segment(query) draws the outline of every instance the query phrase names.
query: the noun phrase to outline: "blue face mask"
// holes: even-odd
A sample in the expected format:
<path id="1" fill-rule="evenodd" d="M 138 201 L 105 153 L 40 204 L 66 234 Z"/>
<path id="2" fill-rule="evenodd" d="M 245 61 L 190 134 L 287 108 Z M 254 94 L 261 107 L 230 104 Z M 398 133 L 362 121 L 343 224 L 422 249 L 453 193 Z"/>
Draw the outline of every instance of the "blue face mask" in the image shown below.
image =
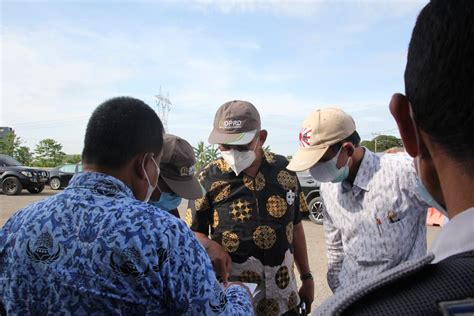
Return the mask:
<path id="1" fill-rule="evenodd" d="M 180 204 L 182 200 L 183 199 L 179 196 L 166 192 L 161 192 L 160 200 L 158 201 L 149 201 L 149 204 L 169 212 L 170 211 L 177 208 Z"/>
<path id="2" fill-rule="evenodd" d="M 448 217 L 448 213 L 446 209 L 437 202 L 428 191 L 421 181 L 421 180 L 418 176 L 416 180 L 416 185 L 415 189 L 418 194 L 420 197 L 422 199 L 429 205 L 433 207 L 447 217 Z"/>
<path id="3" fill-rule="evenodd" d="M 348 158 L 346 165 L 340 168 L 336 166 L 338 159 L 342 149 L 342 146 L 338 152 L 331 160 L 323 162 L 319 162 L 309 169 L 309 172 L 313 178 L 320 182 L 329 182 L 338 183 L 343 181 L 348 178 L 349 172 L 349 162 L 351 157 Z"/>

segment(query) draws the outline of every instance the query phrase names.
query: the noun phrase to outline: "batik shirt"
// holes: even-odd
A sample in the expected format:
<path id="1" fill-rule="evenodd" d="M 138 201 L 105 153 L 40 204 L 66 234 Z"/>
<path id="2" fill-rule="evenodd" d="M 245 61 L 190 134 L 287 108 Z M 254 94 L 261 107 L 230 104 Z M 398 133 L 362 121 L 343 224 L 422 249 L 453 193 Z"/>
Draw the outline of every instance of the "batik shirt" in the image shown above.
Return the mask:
<path id="1" fill-rule="evenodd" d="M 9 315 L 73 314 L 86 315 L 112 314 L 119 315 L 172 314 L 209 315 L 215 314 L 244 315 L 252 314 L 252 302 L 245 289 L 236 285 L 230 287 L 224 292 L 215 277 L 211 263 L 205 251 L 185 224 L 166 212 L 135 199 L 131 190 L 118 179 L 103 174 L 89 172 L 76 175 L 64 191 L 54 196 L 24 208 L 13 215 L 0 232 L 0 300 Z"/>
<path id="2" fill-rule="evenodd" d="M 294 273 L 293 242 L 293 226 L 301 222 L 302 212 L 309 210 L 295 173 L 285 169 L 289 162 L 282 156 L 267 153 L 255 178 L 242 173 L 237 176 L 223 159 L 219 159 L 209 164 L 200 174 L 199 179 L 206 191 L 205 197 L 190 202 L 185 218 L 188 225 L 195 231 L 208 235 L 222 246 L 231 256 L 233 264 L 230 280 L 258 283 L 258 294 L 254 300 L 257 314 L 268 315 L 278 315 L 295 307 L 299 301 Z"/>
<path id="3" fill-rule="evenodd" d="M 415 190 L 417 176 L 414 168 L 413 159 L 405 153 L 377 155 L 365 148 L 364 156 L 352 186 L 348 182 L 338 183 L 322 183 L 320 189 L 326 210 L 324 216 L 324 225 L 328 255 L 328 284 L 333 291 L 339 291 L 364 279 L 372 277 L 396 266 L 405 261 L 416 259 L 426 255 L 426 215 L 428 206 L 417 194 Z"/>

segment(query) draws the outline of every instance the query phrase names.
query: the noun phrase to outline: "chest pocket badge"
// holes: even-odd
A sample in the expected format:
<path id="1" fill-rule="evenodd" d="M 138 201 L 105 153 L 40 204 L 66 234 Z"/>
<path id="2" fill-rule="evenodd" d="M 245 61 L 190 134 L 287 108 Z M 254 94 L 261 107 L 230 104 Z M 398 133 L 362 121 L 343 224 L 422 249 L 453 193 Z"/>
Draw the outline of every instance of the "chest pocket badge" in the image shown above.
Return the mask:
<path id="1" fill-rule="evenodd" d="M 288 190 L 290 191 L 287 191 L 286 196 L 286 200 L 288 204 L 289 205 L 293 205 L 293 204 L 295 200 L 295 196 L 296 196 L 294 192 L 292 190 Z"/>

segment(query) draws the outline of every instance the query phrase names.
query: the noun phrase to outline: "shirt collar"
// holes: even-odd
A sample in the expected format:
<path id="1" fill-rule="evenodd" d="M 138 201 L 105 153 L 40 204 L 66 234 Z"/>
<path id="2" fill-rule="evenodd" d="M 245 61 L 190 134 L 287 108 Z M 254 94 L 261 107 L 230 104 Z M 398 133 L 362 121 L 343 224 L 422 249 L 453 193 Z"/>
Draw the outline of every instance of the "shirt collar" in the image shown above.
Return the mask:
<path id="1" fill-rule="evenodd" d="M 474 230 L 472 224 L 474 221 L 474 206 L 460 213 L 450 220 L 450 221 L 441 231 L 433 243 L 432 250 L 435 256 L 435 258 L 432 263 L 436 263 L 456 254 L 474 250 Z"/>
<path id="2" fill-rule="evenodd" d="M 130 188 L 120 180 L 112 176 L 105 174 L 97 172 L 82 172 L 74 175 L 69 184 L 68 188 L 88 188 L 98 192 L 105 195 L 112 195 L 123 194 L 128 197 L 135 198 L 134 194 Z"/>
<path id="3" fill-rule="evenodd" d="M 379 162 L 380 157 L 366 148 L 364 148 L 364 155 L 354 180 L 353 186 L 361 189 L 368 192 L 368 185 L 373 176 L 377 170 L 377 166 Z M 358 194 L 361 190 L 356 190 Z"/>

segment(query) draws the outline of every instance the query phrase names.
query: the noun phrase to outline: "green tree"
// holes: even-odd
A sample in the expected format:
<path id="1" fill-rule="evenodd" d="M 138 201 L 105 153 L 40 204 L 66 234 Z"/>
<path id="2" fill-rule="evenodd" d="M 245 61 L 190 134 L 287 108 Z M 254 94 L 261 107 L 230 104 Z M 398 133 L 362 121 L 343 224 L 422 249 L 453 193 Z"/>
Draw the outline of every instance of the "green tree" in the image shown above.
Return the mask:
<path id="1" fill-rule="evenodd" d="M 197 161 L 196 166 L 196 170 L 200 170 L 204 167 L 209 163 L 219 158 L 220 156 L 219 152 L 216 146 L 214 145 L 210 145 L 206 146 L 203 141 L 200 141 L 197 146 L 198 147 L 194 147 L 195 156 Z"/>
<path id="2" fill-rule="evenodd" d="M 0 153 L 5 155 L 14 156 L 15 149 L 17 148 L 21 145 L 22 141 L 14 132 L 9 132 L 6 136 L 0 139 Z"/>
<path id="3" fill-rule="evenodd" d="M 382 152 L 388 149 L 395 147 L 403 147 L 403 143 L 402 143 L 401 139 L 398 138 L 394 136 L 386 135 L 379 135 L 381 136 L 377 136 L 374 140 L 376 143 L 376 148 L 377 152 Z"/>
<path id="4" fill-rule="evenodd" d="M 68 164 L 76 164 L 80 162 L 82 158 L 81 159 L 81 155 L 77 154 L 73 154 L 75 155 L 66 155 L 64 159 L 63 163 Z"/>
<path id="5" fill-rule="evenodd" d="M 62 164 L 66 154 L 62 150 L 62 145 L 53 139 L 42 139 L 36 147 L 34 153 L 35 151 L 36 165 L 43 167 L 53 167 Z"/>
<path id="6" fill-rule="evenodd" d="M 372 140 L 365 140 L 361 142 L 361 146 L 363 146 L 369 149 L 370 151 L 375 152 L 375 142 Z"/>
<path id="7" fill-rule="evenodd" d="M 20 146 L 16 148 L 15 148 L 13 157 L 24 165 L 27 166 L 31 166 L 33 162 L 33 155 L 29 147 L 25 146 Z"/>
<path id="8" fill-rule="evenodd" d="M 370 150 L 376 152 L 383 152 L 388 149 L 395 147 L 403 147 L 403 143 L 402 143 L 401 139 L 398 138 L 394 136 L 388 135 L 379 135 L 373 139 L 369 141 L 369 140 L 362 141 L 361 144 L 362 146 L 366 147 Z"/>

